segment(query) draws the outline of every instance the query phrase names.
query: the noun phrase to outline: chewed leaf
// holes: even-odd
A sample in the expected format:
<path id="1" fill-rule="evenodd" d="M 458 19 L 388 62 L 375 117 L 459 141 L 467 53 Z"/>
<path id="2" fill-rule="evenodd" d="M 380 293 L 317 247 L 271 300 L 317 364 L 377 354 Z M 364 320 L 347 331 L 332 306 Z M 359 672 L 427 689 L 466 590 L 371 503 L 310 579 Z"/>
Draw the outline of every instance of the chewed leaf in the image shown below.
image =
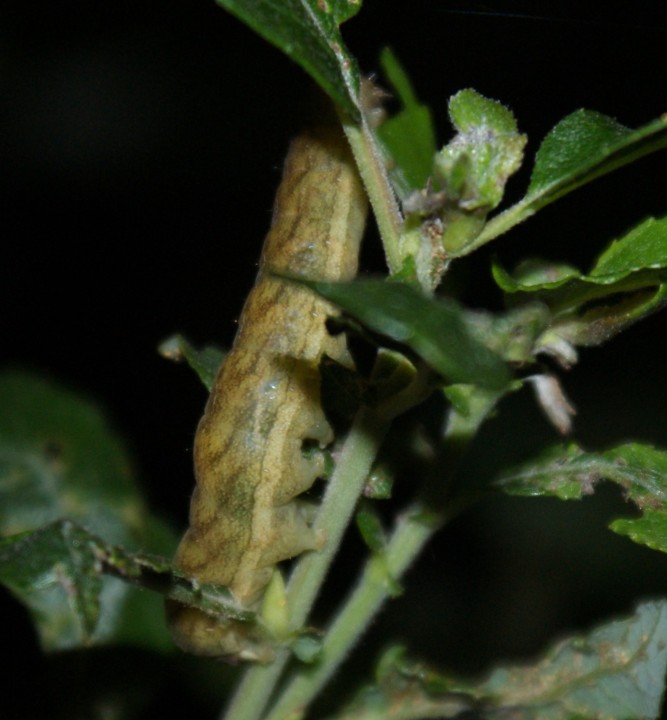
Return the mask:
<path id="1" fill-rule="evenodd" d="M 653 549 L 667 551 L 667 452 L 637 443 L 629 443 L 601 453 L 589 453 L 574 445 L 552 448 L 536 459 L 504 472 L 492 484 L 510 495 L 535 496 L 552 496 L 565 500 L 578 499 L 593 492 L 597 481 L 606 480 L 616 483 L 622 488 L 627 499 L 633 502 L 642 513 L 641 518 L 616 520 L 610 525 L 611 529 Z"/>
<path id="2" fill-rule="evenodd" d="M 276 46 L 308 72 L 327 94 L 355 120 L 359 119 L 359 72 L 355 61 L 344 45 L 338 26 L 361 9 L 361 0 L 261 0 L 216 0 L 220 5 L 244 22 L 265 39 Z"/>
<path id="3" fill-rule="evenodd" d="M 75 545 L 76 530 L 44 530 L 45 535 L 23 536 L 27 531 L 35 531 L 65 517 L 94 528 L 109 542 L 131 548 L 141 547 L 168 555 L 173 551 L 175 540 L 170 530 L 148 511 L 140 494 L 127 452 L 102 413 L 93 403 L 40 377 L 18 372 L 0 374 L 0 502 L 0 534 L 20 537 L 20 544 L 4 555 L 4 570 L 11 573 L 12 556 L 19 565 L 28 563 L 26 554 L 33 548 L 38 557 L 45 555 L 49 537 L 61 555 L 60 564 L 43 576 L 48 579 L 46 591 L 28 601 L 43 647 L 50 650 L 67 648 L 85 641 L 99 642 L 122 641 L 154 647 L 169 647 L 169 641 L 154 598 L 147 594 L 130 600 L 126 586 L 115 580 L 105 581 L 100 591 L 101 615 L 94 632 L 90 632 L 95 602 L 89 601 L 86 554 L 78 555 Z M 72 601 L 81 609 L 81 621 L 71 617 Z"/>
<path id="4" fill-rule="evenodd" d="M 649 508 L 662 509 L 667 506 L 667 452 L 637 443 L 629 443 L 601 453 L 586 452 L 574 444 L 552 448 L 545 452 L 536 459 L 504 472 L 494 481 L 494 486 L 512 495 L 537 496 L 552 496 L 566 500 L 579 499 L 583 496 L 592 493 L 597 482 L 604 479 L 614 482 L 622 487 L 628 499 L 632 501 L 641 509 Z"/>
<path id="5" fill-rule="evenodd" d="M 498 705 L 512 708 L 512 717 L 518 720 L 569 720 L 573 718 L 596 718 L 608 720 L 653 719 L 659 717 L 667 659 L 667 602 L 641 604 L 633 617 L 603 625 L 586 636 L 569 638 L 553 647 L 543 660 L 532 666 L 497 669 L 478 689 L 497 708 L 482 716 L 490 718 L 504 717 Z"/>
<path id="6" fill-rule="evenodd" d="M 653 152 L 667 147 L 667 115 L 635 130 L 624 127 L 613 119 L 592 111 L 579 110 L 566 117 L 547 135 L 538 151 L 530 184 L 525 198 L 490 220 L 472 246 L 466 250 L 471 251 L 500 235 L 532 215 L 540 209 L 584 184 Z"/>
<path id="7" fill-rule="evenodd" d="M 641 517 L 632 519 L 620 518 L 610 524 L 610 529 L 617 533 L 628 537 L 637 543 L 662 552 L 667 552 L 667 513 L 662 510 L 645 509 Z"/>
<path id="8" fill-rule="evenodd" d="M 500 667 L 481 683 L 473 683 L 442 674 L 424 664 L 407 659 L 402 648 L 392 648 L 379 662 L 376 685 L 365 688 L 345 711 L 337 716 L 338 720 L 406 720 L 424 718 L 476 717 L 480 720 L 629 720 L 655 720 L 659 717 L 667 658 L 667 601 L 641 604 L 632 617 L 603 625 L 583 636 L 574 636 L 559 642 L 539 661 L 532 665 Z"/>
<path id="9" fill-rule="evenodd" d="M 474 327 L 467 321 L 465 312 L 455 301 L 429 298 L 407 284 L 374 280 L 345 283 L 304 282 L 372 330 L 410 348 L 437 372 L 450 382 L 468 383 L 490 388 L 500 389 L 509 383 L 510 373 L 502 358 L 477 339 Z"/>
<path id="10" fill-rule="evenodd" d="M 215 346 L 206 346 L 202 348 L 196 348 L 182 335 L 176 334 L 160 343 L 158 350 L 163 357 L 178 362 L 185 360 L 189 366 L 193 369 L 209 392 L 214 383 L 217 372 L 224 359 L 226 353 Z"/>
<path id="11" fill-rule="evenodd" d="M 0 581 L 25 603 L 38 621 L 42 642 L 46 648 L 63 648 L 87 644 L 91 641 L 98 622 L 102 587 L 101 577 L 95 572 L 95 557 L 88 544 L 89 534 L 69 521 L 49 525 L 33 532 L 26 532 L 0 540 Z"/>
<path id="12" fill-rule="evenodd" d="M 111 545 L 71 520 L 59 520 L 36 530 L 23 532 L 0 540 L 0 582 L 27 606 L 34 617 L 41 635 L 42 643 L 46 649 L 64 649 L 98 642 L 104 634 L 104 607 L 116 596 L 123 597 L 128 583 L 157 592 L 172 600 L 192 606 L 212 615 L 244 622 L 255 622 L 255 614 L 241 607 L 225 587 L 197 583 L 173 570 L 169 561 L 161 557 L 130 553 L 119 546 Z M 136 603 L 134 609 L 144 621 L 147 614 Z M 162 608 L 158 606 L 157 615 L 162 626 Z M 161 597 L 151 594 L 145 595 L 161 603 Z"/>

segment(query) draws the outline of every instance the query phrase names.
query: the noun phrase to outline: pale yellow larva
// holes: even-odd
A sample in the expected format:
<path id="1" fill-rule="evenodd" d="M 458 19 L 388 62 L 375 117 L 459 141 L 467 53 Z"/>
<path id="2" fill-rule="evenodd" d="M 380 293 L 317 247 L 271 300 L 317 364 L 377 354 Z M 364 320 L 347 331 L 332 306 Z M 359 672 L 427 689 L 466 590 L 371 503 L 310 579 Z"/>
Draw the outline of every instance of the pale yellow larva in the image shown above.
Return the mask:
<path id="1" fill-rule="evenodd" d="M 271 275 L 276 273 L 322 280 L 350 280 L 356 273 L 359 247 L 368 204 L 341 128 L 326 126 L 300 134 L 291 144 L 276 199 L 272 225 L 265 242 L 258 279 L 245 304 L 233 347 L 220 369 L 195 438 L 196 487 L 191 502 L 190 525 L 179 546 L 175 560 L 177 568 L 201 581 L 226 585 L 242 607 L 256 608 L 278 562 L 319 547 L 322 539 L 315 536 L 295 498 L 310 487 L 323 470 L 321 454 L 303 454 L 304 441 L 326 446 L 334 439 L 320 404 L 319 362 L 323 354 L 346 362 L 345 338 L 329 336 L 324 322 L 336 309 L 310 291 Z M 264 659 L 268 656 L 243 622 L 221 623 L 198 610 L 171 603 L 169 607 L 170 630 L 177 644 L 187 651 L 206 655 Z"/>

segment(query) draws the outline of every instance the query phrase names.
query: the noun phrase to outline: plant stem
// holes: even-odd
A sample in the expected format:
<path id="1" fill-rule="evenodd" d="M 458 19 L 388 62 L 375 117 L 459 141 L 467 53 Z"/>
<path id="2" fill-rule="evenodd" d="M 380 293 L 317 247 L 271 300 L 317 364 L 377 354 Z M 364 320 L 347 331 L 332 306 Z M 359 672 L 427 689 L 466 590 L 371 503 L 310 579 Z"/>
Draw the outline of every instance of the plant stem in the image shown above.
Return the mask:
<path id="1" fill-rule="evenodd" d="M 470 498 L 461 497 L 439 509 L 417 503 L 400 517 L 384 552 L 369 559 L 356 586 L 326 634 L 322 647 L 321 657 L 318 666 L 301 671 L 285 688 L 266 720 L 283 720 L 296 714 L 308 704 L 335 672 L 392 592 L 394 586 L 436 531 L 470 503 Z M 471 390 L 467 413 L 461 413 L 452 408 L 443 440 L 443 456 L 456 465 L 464 446 L 467 446 L 502 394 Z"/>
<path id="2" fill-rule="evenodd" d="M 268 716 L 266 720 L 283 720 L 299 709 L 305 707 L 337 669 L 369 623 L 390 594 L 393 583 L 401 576 L 436 530 L 438 525 L 418 518 L 419 508 L 414 508 L 401 518 L 385 552 L 368 560 L 358 584 L 334 622 L 328 630 L 323 644 L 320 662 L 314 669 L 309 668 L 297 675 L 287 687 Z"/>
<path id="3" fill-rule="evenodd" d="M 370 408 L 362 408 L 358 413 L 341 451 L 315 523 L 315 529 L 323 534 L 326 539 L 326 545 L 321 551 L 304 554 L 296 566 L 288 585 L 287 598 L 290 615 L 289 619 L 290 629 L 296 631 L 303 626 L 356 505 L 373 462 L 388 426 L 388 422 L 378 416 Z M 258 720 L 290 656 L 288 650 L 281 649 L 270 666 L 254 666 L 246 674 L 227 712 L 221 716 L 225 720 Z"/>
<path id="4" fill-rule="evenodd" d="M 288 585 L 288 600 L 290 608 L 290 630 L 299 630 L 306 619 L 351 518 L 389 424 L 385 416 L 377 415 L 372 408 L 363 407 L 358 413 L 337 461 L 335 470 L 329 482 L 315 526 L 316 531 L 321 532 L 326 539 L 326 546 L 319 552 L 307 553 L 297 565 Z"/>
<path id="5" fill-rule="evenodd" d="M 369 198 L 384 247 L 387 263 L 391 274 L 397 273 L 402 267 L 404 254 L 401 247 L 401 235 L 403 220 L 385 166 L 383 158 L 372 131 L 365 119 L 358 125 L 347 121 L 341 116 L 342 125 L 349 142 L 361 177 Z"/>

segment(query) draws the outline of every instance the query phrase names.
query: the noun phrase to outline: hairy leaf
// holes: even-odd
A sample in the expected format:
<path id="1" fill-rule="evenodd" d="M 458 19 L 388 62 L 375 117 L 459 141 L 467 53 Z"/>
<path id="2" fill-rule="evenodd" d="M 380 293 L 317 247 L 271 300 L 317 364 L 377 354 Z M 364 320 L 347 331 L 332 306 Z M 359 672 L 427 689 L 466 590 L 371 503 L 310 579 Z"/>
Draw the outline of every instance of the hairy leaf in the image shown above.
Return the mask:
<path id="1" fill-rule="evenodd" d="M 530 184 L 526 196 L 516 204 L 490 220 L 476 240 L 472 250 L 493 239 L 529 217 L 540 209 L 584 184 L 653 152 L 667 147 L 667 117 L 663 117 L 635 130 L 629 129 L 602 114 L 586 110 L 578 110 L 565 118 L 547 135 L 538 151 Z"/>
<path id="2" fill-rule="evenodd" d="M 484 226 L 488 212 L 495 208 L 501 201 L 508 178 L 520 167 L 527 138 L 518 132 L 516 122 L 511 112 L 499 103 L 484 97 L 475 91 L 468 89 L 459 92 L 450 99 L 449 108 L 450 118 L 457 134 L 436 156 L 434 164 L 434 186 L 442 200 L 440 215 L 444 230 L 442 244 L 450 258 L 466 253 L 466 248 L 472 245 Z"/>
<path id="3" fill-rule="evenodd" d="M 513 114 L 505 107 L 497 102 L 484 97 L 475 91 L 469 89 L 460 91 L 451 98 L 449 104 L 450 119 L 458 135 L 440 151 L 436 162 L 437 174 L 444 182 L 449 195 L 458 198 L 461 206 L 467 210 L 494 209 L 502 198 L 507 179 L 520 167 L 527 138 L 519 133 Z M 467 165 L 465 173 L 458 170 Z"/>
<path id="4" fill-rule="evenodd" d="M 338 26 L 361 9 L 361 0 L 216 0 L 220 5 L 248 25 L 263 38 L 276 46 L 309 73 L 326 93 L 355 120 L 359 120 L 359 72 L 355 61 L 345 47 Z"/>

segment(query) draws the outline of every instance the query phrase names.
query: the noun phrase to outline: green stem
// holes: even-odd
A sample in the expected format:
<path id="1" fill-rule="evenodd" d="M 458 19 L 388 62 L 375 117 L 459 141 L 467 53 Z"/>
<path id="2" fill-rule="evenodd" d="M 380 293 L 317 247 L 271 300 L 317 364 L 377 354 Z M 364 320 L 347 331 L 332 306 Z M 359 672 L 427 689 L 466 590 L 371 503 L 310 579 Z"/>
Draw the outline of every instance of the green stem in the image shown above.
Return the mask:
<path id="1" fill-rule="evenodd" d="M 400 518 L 384 552 L 371 558 L 367 563 L 355 588 L 326 634 L 319 664 L 296 675 L 283 691 L 266 720 L 282 720 L 296 714 L 310 702 L 336 671 L 384 603 L 391 595 L 393 585 L 400 578 L 436 531 L 469 504 L 470 498 L 462 497 L 439 510 L 418 503 Z M 443 440 L 443 456 L 456 465 L 463 447 L 467 446 L 502 394 L 471 390 L 467 412 L 461 413 L 452 408 Z"/>
<path id="2" fill-rule="evenodd" d="M 392 276 L 402 268 L 404 254 L 401 247 L 401 236 L 403 221 L 386 169 L 383 157 L 372 132 L 365 119 L 358 125 L 347 121 L 341 116 L 342 124 L 350 145 L 361 177 L 370 201 L 383 244 L 389 269 Z"/>
<path id="3" fill-rule="evenodd" d="M 307 705 L 338 668 L 373 617 L 379 610 L 391 592 L 392 585 L 410 565 L 437 528 L 432 522 L 419 519 L 419 509 L 415 509 L 404 516 L 399 522 L 385 553 L 371 558 L 367 563 L 358 584 L 327 633 L 322 648 L 320 662 L 315 668 L 302 671 L 292 680 L 278 700 L 266 720 L 283 720 Z"/>
<path id="4" fill-rule="evenodd" d="M 321 551 L 304 554 L 296 566 L 288 586 L 287 595 L 290 629 L 296 631 L 303 626 L 356 505 L 379 447 L 389 423 L 367 408 L 361 408 L 343 446 L 315 523 L 315 527 L 326 539 L 326 545 Z M 280 650 L 271 665 L 252 667 L 246 674 L 227 712 L 222 717 L 226 720 L 259 720 L 289 657 L 288 650 Z"/>
<path id="5" fill-rule="evenodd" d="M 304 624 L 344 533 L 349 523 L 389 424 L 385 416 L 380 416 L 371 409 L 364 407 L 359 412 L 337 461 L 335 470 L 329 482 L 314 528 L 326 538 L 326 545 L 321 551 L 306 554 L 297 565 L 288 585 L 288 599 L 290 610 L 290 630 L 298 630 Z"/>

